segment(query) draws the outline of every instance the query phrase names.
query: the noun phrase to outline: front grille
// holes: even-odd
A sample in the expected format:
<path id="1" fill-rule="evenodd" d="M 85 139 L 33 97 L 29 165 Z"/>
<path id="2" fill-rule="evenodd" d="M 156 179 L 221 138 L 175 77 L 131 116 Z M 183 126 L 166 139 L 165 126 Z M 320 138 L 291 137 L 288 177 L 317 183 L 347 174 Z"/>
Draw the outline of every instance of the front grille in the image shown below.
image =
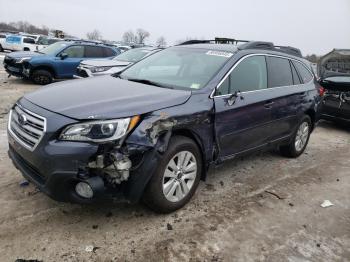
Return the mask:
<path id="1" fill-rule="evenodd" d="M 27 148 L 33 151 L 39 143 L 43 136 L 46 129 L 46 119 L 40 116 L 20 107 L 20 106 L 16 105 L 14 109 L 10 112 L 9 130 L 16 139 L 20 143 Z"/>

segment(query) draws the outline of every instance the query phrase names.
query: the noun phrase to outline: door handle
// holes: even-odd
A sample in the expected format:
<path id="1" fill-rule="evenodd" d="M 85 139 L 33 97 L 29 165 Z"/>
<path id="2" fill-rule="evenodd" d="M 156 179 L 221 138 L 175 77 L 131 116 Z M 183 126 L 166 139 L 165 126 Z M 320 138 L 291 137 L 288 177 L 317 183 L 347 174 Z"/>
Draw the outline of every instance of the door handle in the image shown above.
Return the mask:
<path id="1" fill-rule="evenodd" d="M 272 101 L 269 102 L 265 103 L 264 106 L 266 109 L 271 109 L 273 104 L 275 103 Z"/>

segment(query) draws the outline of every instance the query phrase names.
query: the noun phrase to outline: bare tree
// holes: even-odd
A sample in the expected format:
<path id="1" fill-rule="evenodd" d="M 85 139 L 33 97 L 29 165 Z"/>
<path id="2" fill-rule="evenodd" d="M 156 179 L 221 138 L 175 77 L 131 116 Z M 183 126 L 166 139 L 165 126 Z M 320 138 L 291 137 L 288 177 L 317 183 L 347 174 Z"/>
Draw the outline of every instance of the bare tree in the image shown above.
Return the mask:
<path id="1" fill-rule="evenodd" d="M 137 37 L 132 30 L 131 30 L 124 32 L 124 33 L 122 37 L 123 41 L 123 42 L 130 43 L 136 43 L 137 41 Z"/>
<path id="2" fill-rule="evenodd" d="M 41 28 L 31 24 L 25 21 L 21 21 L 17 22 L 12 22 L 8 23 L 0 22 L 0 31 L 17 31 L 35 34 L 40 34 L 47 35 L 49 30 L 48 27 L 44 26 L 41 27 Z"/>
<path id="3" fill-rule="evenodd" d="M 151 34 L 147 31 L 143 29 L 139 28 L 139 30 L 138 28 L 136 33 L 137 37 L 137 40 L 139 44 L 143 44 L 146 38 L 148 38 L 150 35 Z"/>
<path id="4" fill-rule="evenodd" d="M 162 36 L 158 38 L 156 42 L 157 46 L 160 47 L 166 47 L 167 44 L 164 36 Z"/>
<path id="5" fill-rule="evenodd" d="M 101 35 L 100 31 L 99 31 L 96 29 L 91 32 L 88 32 L 86 35 L 87 39 L 90 40 L 100 40 L 102 39 L 102 35 Z"/>

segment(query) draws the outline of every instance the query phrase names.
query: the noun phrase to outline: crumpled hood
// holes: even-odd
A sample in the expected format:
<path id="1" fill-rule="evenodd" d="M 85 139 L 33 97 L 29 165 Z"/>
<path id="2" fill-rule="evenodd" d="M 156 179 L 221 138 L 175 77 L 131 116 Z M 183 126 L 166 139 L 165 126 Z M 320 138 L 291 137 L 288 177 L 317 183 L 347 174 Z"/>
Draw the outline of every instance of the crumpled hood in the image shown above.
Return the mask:
<path id="1" fill-rule="evenodd" d="M 124 80 L 107 75 L 96 78 L 90 78 L 78 80 L 73 80 L 52 84 L 25 95 L 24 98 L 37 105 L 48 110 L 79 120 L 95 118 L 96 119 L 108 119 L 126 117 L 142 114 L 161 109 L 181 104 L 187 101 L 191 95 L 191 91 L 167 89 Z"/>
<path id="2" fill-rule="evenodd" d="M 86 66 L 99 67 L 110 67 L 108 66 L 115 67 L 124 67 L 128 66 L 131 62 L 121 61 L 109 59 L 97 59 L 93 60 L 83 60 L 81 63 L 82 66 Z"/>
<path id="3" fill-rule="evenodd" d="M 318 63 L 318 69 L 317 67 L 319 78 L 324 79 L 329 77 L 340 76 L 349 76 L 350 78 L 350 49 L 334 49 L 334 50 L 322 57 Z"/>
<path id="4" fill-rule="evenodd" d="M 18 52 L 13 52 L 6 55 L 7 57 L 17 59 L 27 57 L 31 57 L 43 55 L 37 52 L 27 51 L 16 51 Z"/>

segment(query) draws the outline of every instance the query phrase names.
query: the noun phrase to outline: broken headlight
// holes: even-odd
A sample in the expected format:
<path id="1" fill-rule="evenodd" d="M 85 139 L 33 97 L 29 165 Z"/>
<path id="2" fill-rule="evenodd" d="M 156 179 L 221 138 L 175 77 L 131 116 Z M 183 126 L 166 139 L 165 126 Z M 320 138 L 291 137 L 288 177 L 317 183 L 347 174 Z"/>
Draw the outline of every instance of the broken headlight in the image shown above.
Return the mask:
<path id="1" fill-rule="evenodd" d="M 111 66 L 105 66 L 101 67 L 94 67 L 90 69 L 92 73 L 97 73 L 106 71 L 112 68 Z"/>
<path id="2" fill-rule="evenodd" d="M 111 141 L 119 139 L 126 135 L 128 131 L 132 129 L 136 125 L 140 118 L 139 116 L 135 116 L 130 118 L 100 121 L 93 121 L 80 123 L 71 125 L 65 128 L 59 137 L 61 140 L 76 141 L 81 141 L 102 142 Z"/>
<path id="3" fill-rule="evenodd" d="M 20 58 L 16 60 L 16 63 L 24 63 L 22 62 L 27 61 L 31 59 L 31 57 L 22 57 L 24 58 Z"/>

